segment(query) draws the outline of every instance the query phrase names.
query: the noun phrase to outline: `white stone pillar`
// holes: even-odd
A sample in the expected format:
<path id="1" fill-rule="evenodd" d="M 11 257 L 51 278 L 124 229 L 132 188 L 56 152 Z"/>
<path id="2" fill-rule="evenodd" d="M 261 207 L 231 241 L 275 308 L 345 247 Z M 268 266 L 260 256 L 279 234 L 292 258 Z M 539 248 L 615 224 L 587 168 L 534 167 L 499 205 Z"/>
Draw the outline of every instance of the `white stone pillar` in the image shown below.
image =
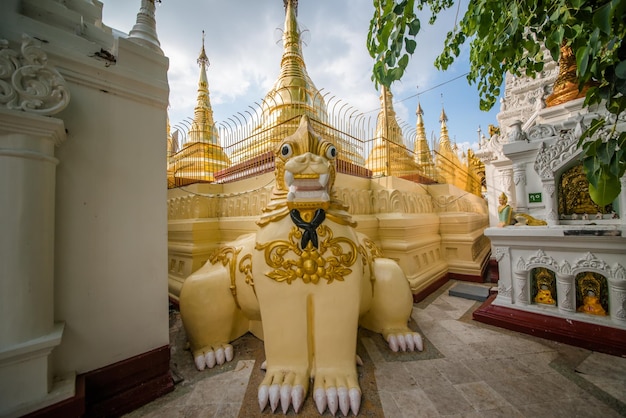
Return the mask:
<path id="1" fill-rule="evenodd" d="M 626 222 L 626 174 L 620 178 L 621 190 L 621 192 L 618 198 L 619 200 L 619 215 L 621 220 L 621 224 Z"/>
<path id="2" fill-rule="evenodd" d="M 48 363 L 51 350 L 61 342 L 63 324 L 54 324 L 54 247 L 55 179 L 57 161 L 54 157 L 54 146 L 66 138 L 63 120 L 0 108 L 0 179 L 0 206 L 2 214 L 0 221 L 0 262 L 2 273 L 0 277 L 0 416 L 11 413 L 22 405 L 38 404 L 47 397 L 52 385 L 52 376 Z"/>
<path id="3" fill-rule="evenodd" d="M 530 296 L 529 275 L 527 270 L 514 270 L 514 287 L 515 303 L 525 305 L 530 305 Z"/>
<path id="4" fill-rule="evenodd" d="M 544 179 L 542 184 L 545 196 L 545 215 L 546 221 L 549 226 L 558 225 L 559 223 L 557 212 L 556 198 L 555 194 L 556 190 L 554 179 Z"/>
<path id="5" fill-rule="evenodd" d="M 60 344 L 64 325 L 54 322 L 54 245 L 56 160 L 53 149 L 66 138 L 64 121 L 48 116 L 64 109 L 70 101 L 64 80 L 56 70 L 47 66 L 47 56 L 33 38 L 23 35 L 20 53 L 9 48 L 9 41 L 0 39 L 0 80 L 4 93 L 0 101 L 0 416 L 18 416 L 63 400 L 74 394 L 74 379 L 61 379 L 54 382 L 49 358 L 53 348 Z"/>
<path id="6" fill-rule="evenodd" d="M 626 323 L 626 269 L 621 266 L 617 266 L 612 277 L 608 280 L 609 292 L 609 303 L 610 315 L 613 320 L 617 322 Z"/>
<path id="7" fill-rule="evenodd" d="M 528 212 L 528 207 L 526 187 L 527 180 L 526 179 L 526 163 L 517 163 L 513 165 L 513 175 L 515 187 L 515 207 L 517 212 L 526 213 Z"/>
<path id="8" fill-rule="evenodd" d="M 559 311 L 570 312 L 576 312 L 576 292 L 574 284 L 574 276 L 568 273 L 557 273 L 556 282 L 557 303 Z"/>

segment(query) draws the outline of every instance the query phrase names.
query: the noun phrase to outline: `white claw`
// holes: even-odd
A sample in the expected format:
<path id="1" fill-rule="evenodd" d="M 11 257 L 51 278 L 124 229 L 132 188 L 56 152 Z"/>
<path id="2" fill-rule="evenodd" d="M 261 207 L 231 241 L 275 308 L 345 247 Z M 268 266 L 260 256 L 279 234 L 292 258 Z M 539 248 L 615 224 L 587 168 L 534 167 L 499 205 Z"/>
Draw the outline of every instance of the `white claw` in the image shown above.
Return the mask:
<path id="1" fill-rule="evenodd" d="M 398 352 L 399 348 L 397 339 L 395 335 L 390 335 L 388 338 L 388 342 L 390 349 L 394 352 Z"/>
<path id="2" fill-rule="evenodd" d="M 218 365 L 220 365 L 224 364 L 225 360 L 225 356 L 224 349 L 220 347 L 215 352 L 215 357 Z"/>
<path id="3" fill-rule="evenodd" d="M 331 387 L 326 390 L 326 394 L 328 405 L 328 407 L 332 415 L 335 416 L 338 409 L 338 398 L 337 389 L 333 387 Z"/>
<path id="4" fill-rule="evenodd" d="M 314 398 L 317 409 L 320 415 L 323 414 L 327 406 L 327 401 L 326 394 L 323 388 L 319 388 L 315 390 L 314 394 Z"/>
<path id="5" fill-rule="evenodd" d="M 406 343 L 407 347 L 407 350 L 413 352 L 415 349 L 415 342 L 412 334 L 408 333 L 405 336 Z"/>
<path id="6" fill-rule="evenodd" d="M 350 410 L 350 404 L 349 400 L 348 389 L 345 387 L 339 387 L 337 390 L 339 405 L 339 407 L 341 411 L 344 416 L 348 416 L 348 414 Z"/>
<path id="7" fill-rule="evenodd" d="M 205 358 L 206 364 L 208 368 L 213 368 L 216 364 L 216 360 L 215 353 L 212 351 L 210 351 L 205 354 Z"/>
<path id="8" fill-rule="evenodd" d="M 227 344 L 225 347 L 224 352 L 225 356 L 225 360 L 228 362 L 232 361 L 234 356 L 234 350 L 232 346 L 233 345 Z"/>
<path id="9" fill-rule="evenodd" d="M 298 413 L 304 402 L 304 387 L 301 385 L 297 385 L 293 387 L 291 394 L 292 403 L 296 414 Z"/>
<path id="10" fill-rule="evenodd" d="M 397 337 L 398 343 L 401 350 L 401 351 L 406 352 L 407 346 L 405 339 L 405 336 L 401 334 L 400 333 Z"/>
<path id="11" fill-rule="evenodd" d="M 261 369 L 262 370 L 266 371 L 267 367 L 267 361 L 263 361 L 260 367 Z"/>
<path id="12" fill-rule="evenodd" d="M 350 405 L 353 415 L 357 416 L 360 408 L 361 398 L 361 392 L 360 390 L 356 388 L 352 388 L 349 392 Z"/>
<path id="13" fill-rule="evenodd" d="M 195 356 L 194 362 L 195 360 L 195 364 L 198 370 L 204 370 L 206 366 L 206 363 L 204 355 L 200 355 L 196 357 Z"/>
<path id="14" fill-rule="evenodd" d="M 359 355 L 357 353 L 356 358 L 356 364 L 359 366 L 363 366 L 363 361 Z"/>
<path id="15" fill-rule="evenodd" d="M 280 398 L 280 387 L 278 384 L 274 384 L 270 386 L 269 391 L 269 400 L 272 413 L 273 412 L 275 411 L 278 405 L 278 402 Z"/>
<path id="16" fill-rule="evenodd" d="M 283 385 L 280 390 L 280 395 L 281 407 L 284 415 L 285 414 L 286 414 L 291 402 L 291 385 Z"/>
<path id="17" fill-rule="evenodd" d="M 416 348 L 419 351 L 423 351 L 423 343 L 421 335 L 416 333 L 415 335 L 414 333 L 414 340 Z"/>
<path id="18" fill-rule="evenodd" d="M 268 403 L 269 389 L 268 385 L 263 385 L 259 387 L 258 394 L 258 398 L 260 410 L 262 413 Z"/>

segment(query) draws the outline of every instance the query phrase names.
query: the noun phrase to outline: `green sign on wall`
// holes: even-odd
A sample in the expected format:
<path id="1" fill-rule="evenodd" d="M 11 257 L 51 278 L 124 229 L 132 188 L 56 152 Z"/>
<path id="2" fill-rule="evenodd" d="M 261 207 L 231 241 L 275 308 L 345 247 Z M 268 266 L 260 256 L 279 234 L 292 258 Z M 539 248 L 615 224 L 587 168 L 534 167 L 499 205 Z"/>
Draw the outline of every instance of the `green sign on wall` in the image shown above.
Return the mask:
<path id="1" fill-rule="evenodd" d="M 529 203 L 537 203 L 542 202 L 542 193 L 529 193 Z"/>

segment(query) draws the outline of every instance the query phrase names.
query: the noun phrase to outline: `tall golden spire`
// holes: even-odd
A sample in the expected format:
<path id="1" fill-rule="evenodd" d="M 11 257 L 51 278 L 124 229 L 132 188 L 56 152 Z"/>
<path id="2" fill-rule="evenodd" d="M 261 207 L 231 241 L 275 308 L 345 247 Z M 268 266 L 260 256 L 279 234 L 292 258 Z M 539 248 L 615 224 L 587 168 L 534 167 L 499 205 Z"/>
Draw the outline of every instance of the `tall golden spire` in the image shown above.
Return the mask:
<path id="1" fill-rule="evenodd" d="M 368 156 L 366 163 L 366 167 L 372 171 L 373 175 L 400 176 L 404 176 L 416 173 L 417 167 L 404 143 L 402 131 L 396 119 L 396 113 L 393 107 L 393 94 L 384 86 L 382 86 L 380 100 L 381 104 L 381 108 L 378 115 L 375 133 L 375 143 L 373 148 Z"/>
<path id="2" fill-rule="evenodd" d="M 213 117 L 213 113 L 210 102 L 208 84 L 206 71 L 210 61 L 206 55 L 204 42 L 205 36 L 203 30 L 202 37 L 202 47 L 197 62 L 200 67 L 200 73 L 198 85 L 197 103 L 194 109 L 194 117 L 187 137 L 188 141 L 184 148 L 170 158 L 168 164 L 168 183 L 176 186 L 199 181 L 211 182 L 215 180 L 214 174 L 230 166 L 230 160 L 221 146 Z M 171 172 L 173 178 L 169 178 Z"/>
<path id="3" fill-rule="evenodd" d="M 432 170 L 434 165 L 429 145 L 428 144 L 423 117 L 424 113 L 419 102 L 416 111 L 417 118 L 416 129 L 416 137 L 414 149 L 415 157 L 415 161 L 427 175 L 433 175 Z"/>
<path id="4" fill-rule="evenodd" d="M 255 128 L 250 139 L 232 152 L 231 157 L 234 162 L 241 163 L 271 151 L 284 137 L 292 134 L 300 124 L 300 116 L 304 115 L 308 116 L 313 125 L 320 124 L 315 128 L 334 143 L 339 151 L 340 159 L 363 166 L 363 158 L 360 151 L 327 128 L 328 122 L 327 108 L 323 97 L 308 75 L 302 52 L 301 38 L 297 18 L 297 0 L 283 0 L 285 7 L 285 16 L 283 36 L 283 51 L 280 67 L 280 73 L 272 88 L 267 94 L 262 103 L 260 122 Z"/>
<path id="5" fill-rule="evenodd" d="M 437 166 L 438 176 L 442 176 L 446 183 L 453 184 L 462 189 L 465 189 L 465 182 L 466 178 L 461 178 L 462 165 L 458 155 L 454 150 L 450 141 L 447 125 L 448 118 L 442 104 L 442 109 L 440 117 L 441 126 L 437 162 Z"/>
<path id="6" fill-rule="evenodd" d="M 206 54 L 204 45 L 205 35 L 203 30 L 202 35 L 202 47 L 197 62 L 200 67 L 200 74 L 198 83 L 197 98 L 197 102 L 194 111 L 194 116 L 191 128 L 189 132 L 189 142 L 205 142 L 213 144 L 219 144 L 218 136 L 213 117 L 213 113 L 210 102 L 207 75 L 207 68 L 210 64 Z"/>

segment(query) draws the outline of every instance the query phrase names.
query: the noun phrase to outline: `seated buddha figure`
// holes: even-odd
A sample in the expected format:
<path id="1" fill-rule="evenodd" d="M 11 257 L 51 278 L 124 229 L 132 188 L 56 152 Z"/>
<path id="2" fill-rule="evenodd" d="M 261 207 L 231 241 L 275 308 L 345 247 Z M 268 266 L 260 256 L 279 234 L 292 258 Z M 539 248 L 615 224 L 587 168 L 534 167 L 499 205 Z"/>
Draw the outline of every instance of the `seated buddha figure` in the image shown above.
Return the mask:
<path id="1" fill-rule="evenodd" d="M 586 295 L 583 299 L 583 305 L 578 308 L 578 311 L 589 314 L 601 316 L 605 316 L 607 315 L 605 310 L 602 306 L 598 297 L 592 290 L 589 290 Z"/>
<path id="2" fill-rule="evenodd" d="M 552 294 L 548 286 L 544 285 L 541 285 L 538 290 L 538 292 L 535 298 L 536 303 L 553 305 L 556 303 L 552 296 Z"/>
<path id="3" fill-rule="evenodd" d="M 499 220 L 498 225 L 499 227 L 503 227 L 507 226 L 511 224 L 512 208 L 508 204 L 508 198 L 504 192 L 499 196 L 498 217 Z"/>

